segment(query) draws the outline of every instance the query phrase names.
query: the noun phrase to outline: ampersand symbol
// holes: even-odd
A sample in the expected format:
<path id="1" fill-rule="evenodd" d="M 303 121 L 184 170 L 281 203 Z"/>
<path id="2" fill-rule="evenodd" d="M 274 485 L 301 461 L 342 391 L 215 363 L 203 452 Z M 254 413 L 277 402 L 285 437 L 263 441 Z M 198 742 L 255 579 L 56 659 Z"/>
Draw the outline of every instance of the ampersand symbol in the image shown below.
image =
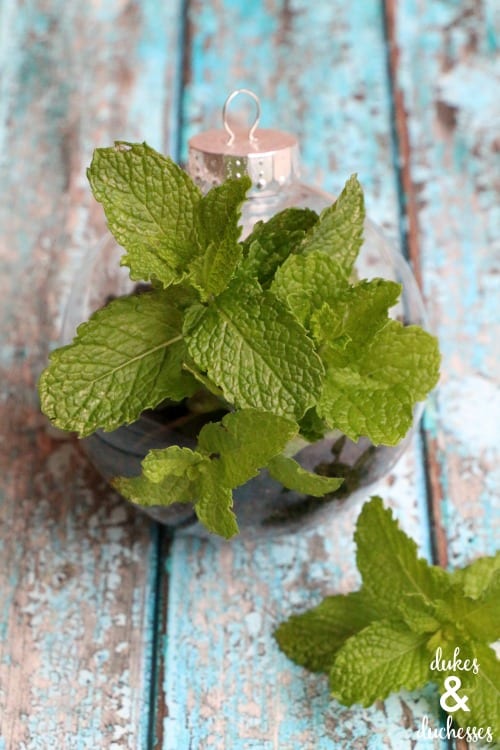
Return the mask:
<path id="1" fill-rule="evenodd" d="M 459 709 L 459 708 L 465 711 L 470 711 L 469 707 L 467 706 L 468 700 L 467 696 L 460 697 L 457 692 L 461 687 L 461 681 L 458 677 L 450 676 L 445 679 L 444 684 L 446 691 L 440 698 L 440 704 L 443 709 L 449 712 L 453 712 Z M 449 697 L 453 698 L 455 701 L 454 705 L 450 706 L 447 701 Z"/>

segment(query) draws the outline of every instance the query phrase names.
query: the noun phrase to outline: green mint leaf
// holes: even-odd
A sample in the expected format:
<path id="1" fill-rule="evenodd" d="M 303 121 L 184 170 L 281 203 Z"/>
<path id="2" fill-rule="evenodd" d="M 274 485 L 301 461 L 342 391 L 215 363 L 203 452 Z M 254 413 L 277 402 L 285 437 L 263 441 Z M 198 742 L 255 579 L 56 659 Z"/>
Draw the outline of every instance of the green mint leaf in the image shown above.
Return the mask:
<path id="1" fill-rule="evenodd" d="M 97 149 L 94 153 L 88 176 L 95 198 L 103 204 L 109 227 L 116 239 L 127 251 L 121 263 L 129 267 L 131 278 L 137 280 L 158 279 L 165 287 L 180 281 L 184 277 L 186 264 L 194 255 L 196 247 L 193 236 L 193 228 L 195 209 L 201 198 L 201 192 L 187 174 L 170 159 L 163 156 L 145 144 L 117 143 L 114 147 Z"/>
<path id="2" fill-rule="evenodd" d="M 455 626 L 467 638 L 492 643 L 500 638 L 500 572 L 497 572 L 487 589 L 478 598 L 474 599 L 464 596 L 456 584 L 448 593 L 446 599 L 437 601 L 435 607 L 436 617 L 442 622 L 447 622 Z"/>
<path id="3" fill-rule="evenodd" d="M 416 633 L 424 634 L 425 633 L 433 634 L 440 629 L 441 622 L 434 616 L 435 608 L 432 602 L 421 594 L 415 594 L 405 594 L 398 606 L 398 611 L 401 618 L 410 629 Z"/>
<path id="4" fill-rule="evenodd" d="M 238 242 L 241 231 L 239 224 L 242 204 L 251 182 L 248 177 L 235 180 L 229 180 L 213 189 L 198 202 L 195 211 L 195 231 L 200 253 L 190 265 L 190 280 L 201 293 L 203 299 L 207 299 L 212 295 L 218 295 L 225 289 L 239 264 L 242 256 L 242 247 Z"/>
<path id="5" fill-rule="evenodd" d="M 397 303 L 402 287 L 397 283 L 376 278 L 343 289 L 335 301 L 334 307 L 330 300 L 317 307 L 312 317 L 312 328 L 314 337 L 319 341 L 329 345 L 328 349 L 322 352 L 324 359 L 338 366 L 348 364 L 357 348 L 366 346 L 368 341 L 388 322 L 388 310 Z"/>
<path id="6" fill-rule="evenodd" d="M 282 651 L 296 663 L 312 671 L 329 672 L 337 652 L 349 638 L 365 628 L 376 615 L 372 608 L 370 600 L 365 597 L 363 593 L 358 591 L 345 595 L 328 596 L 316 607 L 302 614 L 292 616 L 278 627 L 274 635 Z"/>
<path id="7" fill-rule="evenodd" d="M 123 477 L 118 477 L 112 480 L 111 484 L 121 495 L 136 504 L 143 506 L 168 506 L 177 503 L 195 502 L 195 492 L 193 483 L 186 477 L 172 475 L 157 483 L 152 481 L 143 475 L 140 476 L 131 478 Z"/>
<path id="8" fill-rule="evenodd" d="M 226 290 L 206 307 L 194 306 L 186 315 L 184 333 L 189 352 L 198 367 L 222 390 L 227 401 L 239 407 L 260 409 L 293 419 L 300 419 L 306 410 L 313 405 L 319 394 L 323 375 L 323 367 L 310 338 L 286 308 L 269 292 L 262 292 L 258 286 L 246 279 L 237 278 L 232 281 Z"/>
<path id="9" fill-rule="evenodd" d="M 359 517 L 354 538 L 357 546 L 357 565 L 363 580 L 363 591 L 370 597 L 380 616 L 400 619 L 399 607 L 404 595 L 412 594 L 421 595 L 425 601 L 431 601 L 442 596 L 449 588 L 448 574 L 440 568 L 430 565 L 424 560 L 418 557 L 416 543 L 401 530 L 389 509 L 384 508 L 382 501 L 379 497 L 373 497 L 370 502 L 364 505 Z"/>
<path id="10" fill-rule="evenodd" d="M 434 682 L 438 682 L 441 697 L 447 692 L 446 679 L 451 676 L 459 678 L 461 683 L 457 693 L 461 699 L 467 698 L 466 704 L 470 711 L 459 709 L 449 713 L 456 723 L 463 728 L 475 726 L 485 728 L 490 727 L 493 737 L 497 743 L 500 739 L 500 663 L 493 649 L 479 641 L 461 641 L 457 639 L 453 644 L 443 645 L 443 659 L 453 661 L 453 650 L 458 646 L 460 650 L 459 658 L 464 662 L 467 658 L 472 664 L 475 658 L 478 668 L 477 673 L 472 670 L 437 672 L 432 670 L 430 679 Z M 451 695 L 447 704 L 453 706 L 456 701 Z"/>
<path id="11" fill-rule="evenodd" d="M 232 507 L 232 494 L 231 490 L 256 475 L 261 468 L 267 464 L 270 458 L 283 449 L 286 445 L 298 432 L 297 424 L 281 417 L 251 409 L 245 409 L 226 415 L 220 423 L 210 423 L 204 426 L 199 435 L 198 448 L 207 458 L 202 468 L 199 481 L 200 497 L 194 508 L 200 521 L 204 523 L 209 530 L 226 538 L 230 538 L 239 531 Z"/>
<path id="12" fill-rule="evenodd" d="M 197 386 L 193 378 L 181 369 L 186 350 L 182 337 L 182 311 L 169 300 L 168 292 L 156 290 L 144 294 L 116 299 L 92 315 L 89 321 L 79 326 L 73 343 L 52 352 L 49 366 L 42 374 L 39 384 L 42 411 L 61 429 L 77 431 L 83 437 L 99 428 L 110 431 L 123 424 L 135 421 L 144 409 L 153 408 L 167 398 L 178 400 L 193 393 Z"/>
<path id="13" fill-rule="evenodd" d="M 318 475 L 302 468 L 294 459 L 281 455 L 277 455 L 268 463 L 268 471 L 272 477 L 283 484 L 286 488 L 315 497 L 321 497 L 328 493 L 333 492 L 339 488 L 343 481 L 343 478 L 332 478 Z"/>
<path id="14" fill-rule="evenodd" d="M 297 424 L 285 418 L 253 409 L 244 409 L 227 415 L 218 423 L 209 423 L 202 428 L 198 441 L 198 449 L 210 455 L 215 455 L 220 459 L 221 471 L 221 482 L 228 487 L 235 488 L 258 474 L 259 470 L 266 465 L 270 459 L 284 449 L 289 440 L 296 436 L 298 429 Z"/>
<path id="15" fill-rule="evenodd" d="M 167 506 L 177 502 L 193 502 L 195 512 L 199 520 L 212 532 L 228 538 L 239 532 L 234 514 L 231 509 L 233 503 L 231 489 L 224 485 L 220 461 L 211 459 L 202 453 L 177 446 L 171 446 L 167 448 L 151 450 L 142 462 L 142 475 L 131 479 L 120 477 L 114 480 L 113 484 L 124 496 L 136 503 L 147 506 L 156 505 Z"/>
<path id="16" fill-rule="evenodd" d="M 212 244 L 219 245 L 227 243 L 237 244 L 241 233 L 239 222 L 241 215 L 241 207 L 245 199 L 245 195 L 251 186 L 251 179 L 247 176 L 237 179 L 229 179 L 222 184 L 211 189 L 197 204 L 194 217 L 196 238 L 200 248 L 206 248 Z"/>
<path id="17" fill-rule="evenodd" d="M 277 269 L 291 253 L 297 252 L 306 233 L 318 220 L 317 214 L 309 209 L 290 208 L 278 213 L 266 222 L 257 222 L 251 234 L 244 241 L 243 246 L 246 257 L 244 264 L 244 269 L 256 277 L 262 286 L 266 288 L 272 280 Z"/>
<path id="18" fill-rule="evenodd" d="M 342 275 L 340 267 L 337 261 L 324 252 L 317 251 L 306 255 L 291 255 L 277 271 L 270 290 L 288 306 L 298 320 L 307 327 L 312 313 L 320 308 L 325 303 L 332 303 L 347 286 L 347 282 Z"/>
<path id="19" fill-rule="evenodd" d="M 275 214 L 266 221 L 260 221 L 256 222 L 251 232 L 245 239 L 243 243 L 246 254 L 255 240 L 261 240 L 265 238 L 288 233 L 300 232 L 304 234 L 310 230 L 318 221 L 318 216 L 316 212 L 308 208 L 296 208 L 295 207 L 285 209 Z M 265 258 L 262 258 L 262 262 L 265 262 Z M 282 258 L 280 263 L 286 258 Z"/>
<path id="20" fill-rule="evenodd" d="M 495 556 L 483 557 L 476 560 L 464 568 L 456 570 L 452 572 L 452 582 L 458 584 L 461 588 L 465 596 L 475 599 L 479 598 L 486 590 L 493 581 L 498 571 L 500 571 L 500 550 Z"/>
<path id="21" fill-rule="evenodd" d="M 225 486 L 221 481 L 219 466 L 216 462 L 207 461 L 203 466 L 199 478 L 199 485 L 200 491 L 199 498 L 194 507 L 199 521 L 205 525 L 208 530 L 228 540 L 239 532 L 237 521 L 232 509 L 233 501 L 231 489 Z"/>
<path id="22" fill-rule="evenodd" d="M 339 367 L 331 362 L 328 367 L 318 407 L 318 413 L 332 427 L 338 428 L 354 440 L 366 435 L 374 444 L 395 445 L 404 437 L 412 423 L 414 407 L 417 401 L 423 400 L 438 380 L 440 358 L 437 339 L 416 326 L 403 327 L 398 321 L 390 320 L 372 338 L 365 346 L 346 346 Z"/>
<path id="23" fill-rule="evenodd" d="M 145 506 L 166 506 L 179 502 L 194 502 L 196 498 L 196 491 L 195 482 L 197 477 L 196 468 L 205 460 L 202 455 L 187 448 L 182 448 L 178 446 L 169 446 L 168 448 L 151 450 L 142 461 L 142 476 L 129 478 L 121 477 L 113 479 L 113 485 L 120 493 L 133 502 Z"/>
<path id="24" fill-rule="evenodd" d="M 360 704 L 367 707 L 376 700 L 384 700 L 391 692 L 403 689 L 412 690 L 425 684 L 429 678 L 429 657 L 426 647 L 426 636 L 414 632 L 402 623 L 379 620 L 370 624 L 360 632 L 347 640 L 336 655 L 330 673 L 329 681 L 332 695 L 345 705 Z"/>
<path id="25" fill-rule="evenodd" d="M 195 481 L 198 476 L 198 470 L 201 464 L 205 462 L 205 457 L 197 451 L 177 446 L 170 446 L 164 449 L 154 449 L 149 451 L 142 463 L 143 472 L 146 478 L 155 483 L 159 483 L 172 476 L 179 477 L 185 477 L 191 481 Z"/>
<path id="26" fill-rule="evenodd" d="M 345 278 L 349 278 L 363 241 L 363 228 L 365 213 L 363 192 L 356 175 L 352 175 L 346 183 L 342 192 L 334 204 L 323 211 L 320 216 L 319 220 L 308 233 L 302 245 L 302 252 L 308 253 L 314 251 L 326 252 L 334 258 L 342 268 Z"/>
<path id="27" fill-rule="evenodd" d="M 204 253 L 196 258 L 190 265 L 190 280 L 194 287 L 199 290 L 202 300 L 206 301 L 213 295 L 218 296 L 227 286 L 241 260 L 242 251 L 240 245 L 228 243 L 218 245 L 214 243 L 209 245 Z"/>

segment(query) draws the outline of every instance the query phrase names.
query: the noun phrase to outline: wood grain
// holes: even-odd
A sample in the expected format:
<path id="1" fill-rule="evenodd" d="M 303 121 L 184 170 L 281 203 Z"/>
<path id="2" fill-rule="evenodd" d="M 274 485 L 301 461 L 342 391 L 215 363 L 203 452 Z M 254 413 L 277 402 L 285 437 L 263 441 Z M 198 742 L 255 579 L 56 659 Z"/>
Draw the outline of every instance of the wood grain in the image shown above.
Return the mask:
<path id="1" fill-rule="evenodd" d="M 498 204 L 500 164 L 498 134 L 498 95 L 499 77 L 493 63 L 500 25 L 497 3 L 463 1 L 452 4 L 419 2 L 397 3 L 388 2 L 393 20 L 393 45 L 397 45 L 399 61 L 396 84 L 408 130 L 408 151 L 406 155 L 406 186 L 410 204 L 415 205 L 413 234 L 418 237 L 420 264 L 431 324 L 439 337 L 443 356 L 441 385 L 427 411 L 425 423 L 429 449 L 428 466 L 436 517 L 442 521 L 440 560 L 456 566 L 499 548 L 500 528 L 498 425 L 500 414 L 498 323 L 499 319 L 498 294 L 495 285 L 500 269 L 500 217 Z"/>
<path id="2" fill-rule="evenodd" d="M 40 416 L 34 383 L 56 341 L 71 282 L 89 247 L 104 230 L 100 208 L 94 207 L 84 174 L 95 145 L 109 145 L 115 138 L 144 139 L 159 147 L 172 143 L 178 110 L 171 82 L 179 80 L 177 55 L 181 10 L 175 2 L 160 10 L 151 1 L 138 5 L 121 2 L 78 4 L 47 0 L 32 0 L 26 3 L 4 2 L 1 15 L 2 106 L 0 124 L 2 200 L 0 204 L 1 247 L 2 397 L 0 404 L 1 477 L 0 656 L 0 747 L 4 750 L 32 750 L 98 748 L 118 750 L 148 746 L 157 562 L 157 534 L 153 525 L 104 486 L 72 440 L 61 440 Z"/>
<path id="3" fill-rule="evenodd" d="M 92 202 L 84 174 L 93 149 L 118 139 L 144 140 L 176 157 L 185 156 L 188 136 L 202 128 L 220 124 L 220 105 L 231 90 L 242 85 L 255 89 L 263 102 L 263 126 L 277 125 L 300 135 L 305 178 L 336 194 L 347 176 L 357 170 L 366 190 L 369 213 L 402 245 L 407 218 L 411 259 L 420 271 L 433 328 L 439 333 L 443 354 L 443 383 L 426 412 L 425 447 L 419 435 L 395 470 L 370 492 L 382 494 L 428 558 L 431 554 L 428 499 L 441 528 L 439 559 L 455 566 L 498 547 L 498 288 L 498 174 L 497 95 L 492 62 L 499 22 L 495 0 L 363 0 L 308 3 L 304 0 L 266 0 L 262 3 L 222 0 L 65 3 L 61 0 L 4 0 L 0 10 L 0 262 L 0 383 L 0 750 L 129 750 L 133 748 L 249 750 L 444 749 L 443 743 L 419 741 L 415 732 L 423 715 L 435 716 L 436 693 L 400 694 L 367 710 L 344 708 L 329 700 L 326 680 L 296 667 L 277 650 L 271 631 L 281 620 L 316 603 L 323 595 L 357 587 L 352 534 L 360 503 L 352 503 L 303 534 L 225 544 L 178 536 L 170 549 L 168 537 L 106 489 L 74 443 L 49 429 L 38 411 L 35 381 L 57 339 L 73 276 L 104 227 L 101 209 Z M 387 30 L 392 44 L 392 65 L 388 63 Z"/>
<path id="4" fill-rule="evenodd" d="M 163 749 L 185 748 L 336 749 L 382 746 L 403 749 L 417 746 L 416 729 L 424 712 L 432 716 L 433 695 L 397 696 L 368 710 L 347 709 L 329 701 L 326 681 L 293 666 L 278 650 L 271 635 L 274 627 L 289 614 L 317 602 L 322 594 L 348 590 L 358 585 L 351 540 L 359 504 L 333 515 L 327 523 L 303 534 L 256 541 L 239 541 L 226 545 L 177 537 L 172 549 L 165 663 L 166 706 L 158 706 L 165 714 Z M 336 192 L 350 173 L 357 171 L 365 185 L 370 213 L 397 238 L 398 230 L 397 172 L 394 167 L 390 99 L 382 9 L 378 2 L 308 4 L 297 1 L 286 3 L 191 2 L 189 10 L 191 56 L 184 102 L 185 140 L 202 126 L 219 126 L 220 108 L 228 93 L 239 85 L 253 88 L 262 99 L 263 125 L 291 130 L 300 134 L 305 168 L 312 181 Z M 424 481 L 417 438 L 411 450 L 387 480 L 374 488 L 395 508 L 405 527 L 418 541 L 426 554 L 430 554 Z"/>
<path id="5" fill-rule="evenodd" d="M 441 565 L 462 565 L 476 557 L 497 551 L 500 538 L 500 512 L 497 441 L 500 401 L 498 362 L 500 350 L 494 340 L 498 330 L 498 306 L 491 281 L 498 273 L 500 261 L 498 197 L 500 166 L 497 132 L 490 122 L 498 122 L 498 95 L 498 78 L 491 62 L 500 27 L 500 15 L 495 14 L 493 4 L 460 2 L 451 7 L 437 9 L 425 3 L 398 3 L 388 0 L 386 4 L 398 133 L 402 151 L 401 171 L 408 213 L 408 242 L 411 258 L 418 258 L 421 282 L 426 293 L 431 322 L 440 339 L 443 352 L 442 385 L 434 397 L 425 419 L 426 468 L 430 492 L 436 558 Z M 455 742 L 458 750 L 468 747 L 464 741 Z"/>

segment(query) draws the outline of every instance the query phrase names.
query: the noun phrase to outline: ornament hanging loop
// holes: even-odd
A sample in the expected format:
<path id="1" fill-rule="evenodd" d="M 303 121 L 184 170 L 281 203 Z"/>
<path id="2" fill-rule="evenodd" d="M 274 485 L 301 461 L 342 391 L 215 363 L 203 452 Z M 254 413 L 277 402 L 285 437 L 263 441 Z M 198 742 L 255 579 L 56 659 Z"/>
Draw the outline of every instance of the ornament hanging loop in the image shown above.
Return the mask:
<path id="1" fill-rule="evenodd" d="M 255 118 L 248 131 L 248 141 L 251 143 L 255 143 L 257 139 L 254 134 L 260 121 L 260 116 L 261 112 L 260 101 L 257 95 L 249 89 L 242 88 L 234 91 L 229 95 L 224 103 L 222 111 L 222 117 L 224 128 L 229 137 L 226 145 L 232 145 L 236 139 L 236 134 L 229 124 L 228 117 L 228 108 L 231 102 L 238 96 L 243 94 L 249 96 L 255 102 L 256 108 L 256 113 Z"/>

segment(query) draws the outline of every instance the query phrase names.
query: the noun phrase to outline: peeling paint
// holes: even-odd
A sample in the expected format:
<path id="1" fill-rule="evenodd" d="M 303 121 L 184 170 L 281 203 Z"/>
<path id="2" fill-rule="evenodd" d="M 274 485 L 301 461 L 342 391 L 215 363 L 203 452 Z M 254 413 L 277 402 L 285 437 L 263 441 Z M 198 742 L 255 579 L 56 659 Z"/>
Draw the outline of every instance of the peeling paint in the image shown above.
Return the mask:
<path id="1" fill-rule="evenodd" d="M 57 337 L 71 279 L 105 224 L 91 201 L 83 170 L 95 145 L 107 145 L 115 138 L 145 139 L 176 154 L 199 127 L 220 124 L 220 106 L 230 89 L 248 84 L 262 96 L 264 126 L 276 125 L 300 134 L 306 178 L 335 194 L 349 173 L 357 171 L 366 187 L 369 212 L 396 237 L 399 221 L 390 96 L 382 13 L 379 0 L 311 4 L 301 0 L 255 4 L 225 1 L 189 3 L 189 69 L 182 73 L 183 4 L 131 3 L 120 0 L 82 4 L 29 0 L 24 5 L 6 0 L 1 9 L 0 169 L 11 201 L 0 206 L 4 271 L 0 278 L 1 354 L 5 387 L 0 399 L 2 563 L 0 575 L 0 749 L 44 750 L 48 745 L 66 750 L 147 748 L 151 710 L 155 710 L 161 750 L 264 750 L 425 749 L 413 732 L 423 714 L 435 715 L 436 694 L 429 690 L 395 696 L 368 709 L 347 709 L 329 700 L 325 677 L 305 673 L 282 656 L 272 638 L 273 627 L 289 614 L 313 606 L 323 595 L 358 587 L 352 535 L 362 496 L 303 534 L 226 545 L 178 536 L 161 572 L 170 578 L 166 632 L 160 635 L 158 706 L 150 706 L 159 546 L 149 522 L 118 499 L 93 475 L 72 440 L 62 440 L 44 428 L 34 393 L 35 379 Z M 491 0 L 480 2 L 397 3 L 398 80 L 407 108 L 411 163 L 420 228 L 422 274 L 433 328 L 438 332 L 443 352 L 443 380 L 427 411 L 426 432 L 435 444 L 443 524 L 452 567 L 498 545 L 498 490 L 500 479 L 494 412 L 498 407 L 495 317 L 498 297 L 498 212 L 492 156 L 497 105 L 491 53 L 497 46 Z M 388 479 L 369 489 L 384 496 L 426 557 L 431 555 L 421 438 L 415 435 L 412 446 Z"/>

